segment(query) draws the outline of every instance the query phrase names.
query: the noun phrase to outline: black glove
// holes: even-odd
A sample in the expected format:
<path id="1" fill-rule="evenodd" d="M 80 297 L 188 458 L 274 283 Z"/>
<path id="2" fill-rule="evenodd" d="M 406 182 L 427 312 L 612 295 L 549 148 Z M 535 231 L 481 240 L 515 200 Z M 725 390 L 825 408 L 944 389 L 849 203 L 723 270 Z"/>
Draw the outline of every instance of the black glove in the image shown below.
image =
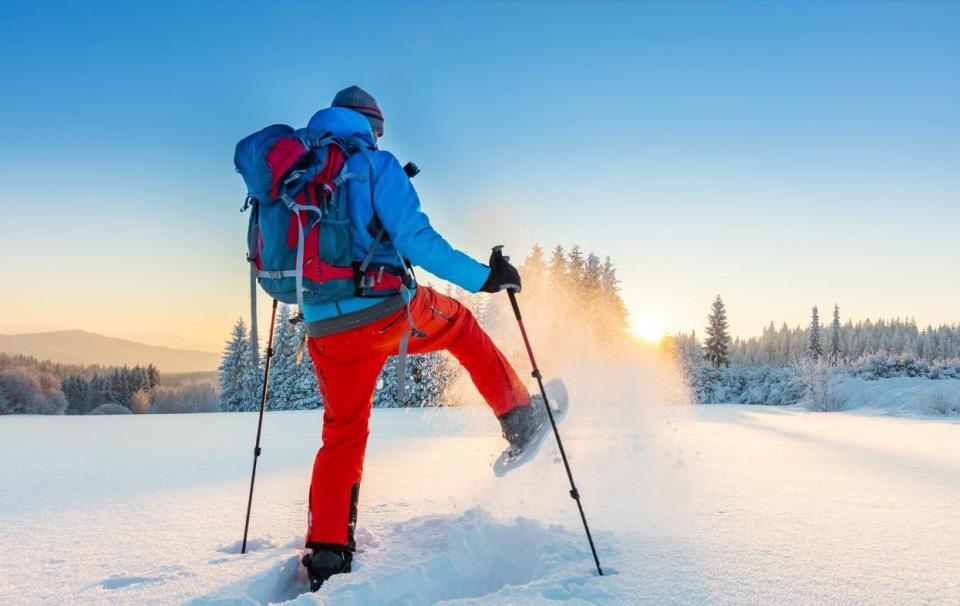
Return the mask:
<path id="1" fill-rule="evenodd" d="M 510 289 L 520 292 L 521 288 L 521 279 L 518 270 L 509 263 L 509 257 L 504 257 L 498 249 L 492 253 L 489 263 L 491 271 L 489 277 L 483 285 L 480 290 L 484 292 L 495 293 L 503 289 Z"/>

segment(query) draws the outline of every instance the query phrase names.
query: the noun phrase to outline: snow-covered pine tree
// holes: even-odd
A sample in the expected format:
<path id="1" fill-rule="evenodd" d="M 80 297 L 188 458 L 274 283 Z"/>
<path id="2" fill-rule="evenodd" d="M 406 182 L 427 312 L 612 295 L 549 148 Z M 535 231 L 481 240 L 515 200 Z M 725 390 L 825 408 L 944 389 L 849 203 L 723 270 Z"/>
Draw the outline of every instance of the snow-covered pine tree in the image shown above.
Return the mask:
<path id="1" fill-rule="evenodd" d="M 529 255 L 521 266 L 520 271 L 524 287 L 529 292 L 539 292 L 547 279 L 547 267 L 543 250 L 538 244 L 535 244 Z"/>
<path id="2" fill-rule="evenodd" d="M 404 405 L 408 407 L 431 407 L 440 405 L 443 392 L 449 379 L 450 371 L 447 365 L 447 361 L 442 352 L 434 352 L 430 353 L 414 355 L 409 357 L 409 374 L 406 386 L 406 401 Z"/>
<path id="3" fill-rule="evenodd" d="M 700 343 L 694 329 L 690 334 L 683 346 L 682 351 L 682 355 L 685 361 L 687 369 L 696 369 L 702 366 L 704 359 L 701 352 L 702 351 Z"/>
<path id="4" fill-rule="evenodd" d="M 221 406 L 224 411 L 240 411 L 253 410 L 258 407 L 257 390 L 259 383 L 257 368 L 253 365 L 250 342 L 245 321 L 241 317 L 234 326 L 231 337 L 225 348 L 221 364 L 219 368 L 219 379 L 221 394 Z"/>
<path id="5" fill-rule="evenodd" d="M 597 296 L 601 289 L 602 275 L 602 266 L 598 256 L 591 252 L 587 256 L 586 263 L 584 267 L 582 281 L 582 288 L 587 298 L 593 299 Z"/>
<path id="6" fill-rule="evenodd" d="M 292 339 L 294 352 L 294 359 L 302 341 L 304 346 L 299 365 L 294 364 L 293 368 L 294 372 L 289 392 L 289 407 L 296 410 L 321 408 L 322 404 L 322 398 L 313 362 L 304 339 L 305 327 L 304 323 L 300 322 L 296 326 Z"/>
<path id="7" fill-rule="evenodd" d="M 389 356 L 377 380 L 373 401 L 373 407 L 378 408 L 393 408 L 399 406 L 396 397 L 398 377 L 397 356 Z"/>
<path id="8" fill-rule="evenodd" d="M 285 304 L 281 304 L 278 311 L 273 345 L 274 353 L 271 363 L 268 397 L 268 409 L 277 410 L 291 409 L 291 390 L 296 379 L 296 368 L 295 357 L 298 344 L 296 340 L 298 332 L 296 326 L 290 323 L 290 307 Z"/>
<path id="9" fill-rule="evenodd" d="M 505 327 L 510 326 L 514 323 L 513 314 L 508 297 L 504 296 L 484 296 L 479 305 L 479 312 L 475 316 L 479 324 L 488 332 L 494 334 L 502 334 Z M 525 292 L 529 293 L 533 292 L 531 288 L 524 286 Z"/>
<path id="10" fill-rule="evenodd" d="M 575 288 L 582 284 L 585 264 L 582 252 L 578 245 L 574 245 L 568 255 L 567 264 L 567 273 L 571 283 Z"/>
<path id="11" fill-rule="evenodd" d="M 708 317 L 708 324 L 705 330 L 707 336 L 703 346 L 704 359 L 716 368 L 728 367 L 730 363 L 729 359 L 730 339 L 728 332 L 728 324 L 725 307 L 720 296 L 718 294 L 712 305 L 711 312 Z"/>
<path id="12" fill-rule="evenodd" d="M 625 333 L 628 327 L 626 307 L 620 295 L 619 280 L 616 275 L 616 269 L 608 255 L 600 267 L 599 293 L 595 296 L 599 297 L 599 310 L 602 315 L 601 332 L 613 335 Z"/>
<path id="13" fill-rule="evenodd" d="M 835 304 L 833 312 L 833 317 L 831 327 L 830 350 L 830 363 L 834 365 L 838 364 L 842 356 L 842 349 L 843 349 L 840 318 L 839 305 Z"/>
<path id="14" fill-rule="evenodd" d="M 821 330 L 817 306 L 813 306 L 812 310 L 811 321 L 808 337 L 807 352 L 810 357 L 815 360 L 820 360 L 823 356 L 823 350 Z"/>
<path id="15" fill-rule="evenodd" d="M 567 273 L 567 267 L 566 254 L 562 246 L 558 244 L 552 251 L 549 266 L 549 271 L 551 279 L 554 284 L 562 284 Z"/>
<path id="16" fill-rule="evenodd" d="M 601 268 L 601 286 L 604 291 L 611 292 L 619 292 L 620 288 L 619 287 L 620 281 L 616 275 L 616 270 L 609 256 L 607 256 Z"/>
<path id="17" fill-rule="evenodd" d="M 151 390 L 159 385 L 161 381 L 160 372 L 153 364 L 149 364 L 147 368 L 147 374 L 149 386 Z"/>
<path id="18" fill-rule="evenodd" d="M 678 363 L 681 370 L 690 375 L 702 366 L 704 361 L 700 344 L 697 339 L 695 331 L 688 333 L 677 333 L 665 336 L 661 343 L 662 351 L 673 356 L 674 360 Z"/>
<path id="19" fill-rule="evenodd" d="M 786 322 L 784 322 L 778 332 L 778 339 L 777 358 L 780 365 L 786 365 L 792 363 L 791 338 L 790 330 Z"/>
<path id="20" fill-rule="evenodd" d="M 243 361 L 241 376 L 241 390 L 243 394 L 244 407 L 240 410 L 247 411 L 254 411 L 259 409 L 262 389 L 263 375 L 263 359 L 259 366 L 255 360 L 253 347 L 252 345 L 247 348 L 246 356 Z"/>
<path id="21" fill-rule="evenodd" d="M 918 352 L 917 354 L 920 359 L 931 360 L 931 352 L 935 352 L 935 345 L 933 339 L 933 331 L 932 327 L 928 325 L 921 333 L 918 345 Z M 68 390 L 66 382 L 64 382 L 64 392 L 68 393 Z M 68 395 L 68 400 L 70 396 Z"/>
<path id="22" fill-rule="evenodd" d="M 769 325 L 764 330 L 762 338 L 762 359 L 764 364 L 772 364 L 776 363 L 777 351 L 776 329 L 772 320 Z"/>

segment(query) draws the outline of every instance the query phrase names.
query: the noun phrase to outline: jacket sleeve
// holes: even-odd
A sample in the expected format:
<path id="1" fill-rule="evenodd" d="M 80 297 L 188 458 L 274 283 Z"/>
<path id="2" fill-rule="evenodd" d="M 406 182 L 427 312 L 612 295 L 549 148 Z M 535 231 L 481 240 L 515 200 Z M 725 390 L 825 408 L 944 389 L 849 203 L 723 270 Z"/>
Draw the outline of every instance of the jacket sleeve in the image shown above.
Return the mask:
<path id="1" fill-rule="evenodd" d="M 491 269 L 451 246 L 431 225 L 428 217 L 421 209 L 418 195 L 396 158 L 391 154 L 382 151 L 377 153 L 382 159 L 376 179 L 374 207 L 390 238 L 401 254 L 412 262 L 439 277 L 455 284 L 472 293 L 478 292 L 488 277 Z"/>

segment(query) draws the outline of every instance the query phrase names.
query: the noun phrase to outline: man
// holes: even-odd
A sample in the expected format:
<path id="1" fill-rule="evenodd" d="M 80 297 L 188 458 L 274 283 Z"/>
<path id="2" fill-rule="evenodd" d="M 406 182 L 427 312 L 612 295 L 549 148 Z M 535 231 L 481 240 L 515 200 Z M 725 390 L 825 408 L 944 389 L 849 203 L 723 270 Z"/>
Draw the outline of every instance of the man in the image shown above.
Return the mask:
<path id="1" fill-rule="evenodd" d="M 310 494 L 307 546 L 311 551 L 303 558 L 314 592 L 333 574 L 349 572 L 353 553 L 358 497 L 373 393 L 382 365 L 406 343 L 411 354 L 447 350 L 465 367 L 480 393 L 500 421 L 511 452 L 521 452 L 543 438 L 546 414 L 539 395 L 532 398 L 507 360 L 464 305 L 425 286 L 410 283 L 408 292 L 399 286 L 406 276 L 406 260 L 471 292 L 497 292 L 505 288 L 521 289 L 520 273 L 500 256 L 492 257 L 488 267 L 450 246 L 430 225 L 408 176 L 394 156 L 375 147 L 384 130 L 384 117 L 375 98 L 354 85 L 337 93 L 330 108 L 318 111 L 309 122 L 309 129 L 366 142 L 370 149 L 350 156 L 348 170 L 370 178 L 348 180 L 348 201 L 355 246 L 354 263 L 369 262 L 373 277 L 364 286 L 375 292 L 381 283 L 404 292 L 386 297 L 355 297 L 334 303 L 306 304 L 303 310 L 308 334 L 308 349 L 314 363 L 324 405 L 323 444 L 315 459 Z"/>

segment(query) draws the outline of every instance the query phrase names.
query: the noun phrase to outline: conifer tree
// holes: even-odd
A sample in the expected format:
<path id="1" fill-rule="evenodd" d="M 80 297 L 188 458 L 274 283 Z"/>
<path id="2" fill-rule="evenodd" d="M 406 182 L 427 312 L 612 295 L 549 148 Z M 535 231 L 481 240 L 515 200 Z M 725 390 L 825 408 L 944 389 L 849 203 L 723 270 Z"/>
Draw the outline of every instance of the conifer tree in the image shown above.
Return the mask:
<path id="1" fill-rule="evenodd" d="M 522 266 L 527 271 L 533 273 L 545 273 L 547 267 L 543 249 L 537 244 L 535 244 Z"/>
<path id="2" fill-rule="evenodd" d="M 551 254 L 551 258 L 549 264 L 549 272 L 552 279 L 556 284 L 562 284 L 567 273 L 567 268 L 566 253 L 562 246 L 558 244 L 553 250 Z"/>
<path id="3" fill-rule="evenodd" d="M 624 333 L 628 327 L 626 306 L 620 294 L 619 280 L 616 275 L 616 269 L 608 255 L 599 270 L 600 275 L 599 286 L 600 292 L 596 295 L 599 299 L 600 311 L 603 317 L 603 327 L 608 331 L 614 333 Z"/>
<path id="4" fill-rule="evenodd" d="M 808 338 L 807 352 L 810 357 L 815 360 L 820 360 L 823 356 L 823 351 L 821 330 L 817 306 L 813 306 L 812 311 L 811 321 Z"/>
<path id="5" fill-rule="evenodd" d="M 616 275 L 616 269 L 613 265 L 611 258 L 607 255 L 601 268 L 601 285 L 603 289 L 608 292 L 619 292 L 619 287 L 620 281 Z"/>
<path id="6" fill-rule="evenodd" d="M 301 357 L 299 365 L 295 366 L 296 372 L 290 395 L 291 409 L 315 409 L 323 406 L 322 397 L 312 359 L 305 347 Z M 305 330 L 302 323 L 299 325 L 301 331 Z"/>
<path id="7" fill-rule="evenodd" d="M 399 406 L 396 397 L 398 377 L 398 359 L 395 355 L 389 357 L 383 367 L 377 381 L 373 401 L 373 407 L 378 408 L 393 408 Z M 408 366 L 411 363 L 408 357 Z"/>
<path id="8" fill-rule="evenodd" d="M 730 365 L 729 355 L 730 345 L 730 337 L 728 333 L 728 324 L 725 307 L 720 296 L 718 294 L 712 305 L 711 312 L 708 317 L 708 324 L 705 330 L 707 336 L 703 347 L 705 360 L 716 368 L 726 367 Z"/>
<path id="9" fill-rule="evenodd" d="M 600 293 L 602 278 L 602 267 L 599 258 L 594 253 L 590 252 L 587 257 L 586 263 L 584 267 L 582 281 L 582 288 L 586 297 L 594 298 Z"/>
<path id="10" fill-rule="evenodd" d="M 258 406 L 257 397 L 257 388 L 259 383 L 257 368 L 253 365 L 251 347 L 245 323 L 241 317 L 234 326 L 231 337 L 225 348 L 221 364 L 219 368 L 219 377 L 222 408 L 227 411 L 238 411 L 253 410 Z"/>
<path id="11" fill-rule="evenodd" d="M 830 353 L 830 360 L 831 364 L 836 365 L 839 361 L 842 355 L 842 343 L 839 305 L 835 304 L 833 312 L 833 318 L 831 326 Z"/>
<path id="12" fill-rule="evenodd" d="M 568 255 L 567 264 L 567 273 L 571 283 L 576 286 L 582 284 L 585 265 L 582 252 L 578 245 L 574 245 Z"/>
<path id="13" fill-rule="evenodd" d="M 276 320 L 276 330 L 273 343 L 274 353 L 271 363 L 268 397 L 268 408 L 275 410 L 291 409 L 291 391 L 296 380 L 296 367 L 295 358 L 298 345 L 297 340 L 297 329 L 289 320 L 291 315 L 289 306 L 285 304 L 280 304 Z"/>
<path id="14" fill-rule="evenodd" d="M 546 281 L 547 267 L 544 257 L 543 249 L 536 243 L 530 253 L 520 268 L 521 275 L 524 287 L 527 291 L 539 292 Z"/>
<path id="15" fill-rule="evenodd" d="M 777 331 L 772 320 L 769 325 L 764 329 L 763 338 L 763 355 L 767 363 L 772 363 L 776 361 L 777 355 L 777 343 L 776 339 Z"/>

